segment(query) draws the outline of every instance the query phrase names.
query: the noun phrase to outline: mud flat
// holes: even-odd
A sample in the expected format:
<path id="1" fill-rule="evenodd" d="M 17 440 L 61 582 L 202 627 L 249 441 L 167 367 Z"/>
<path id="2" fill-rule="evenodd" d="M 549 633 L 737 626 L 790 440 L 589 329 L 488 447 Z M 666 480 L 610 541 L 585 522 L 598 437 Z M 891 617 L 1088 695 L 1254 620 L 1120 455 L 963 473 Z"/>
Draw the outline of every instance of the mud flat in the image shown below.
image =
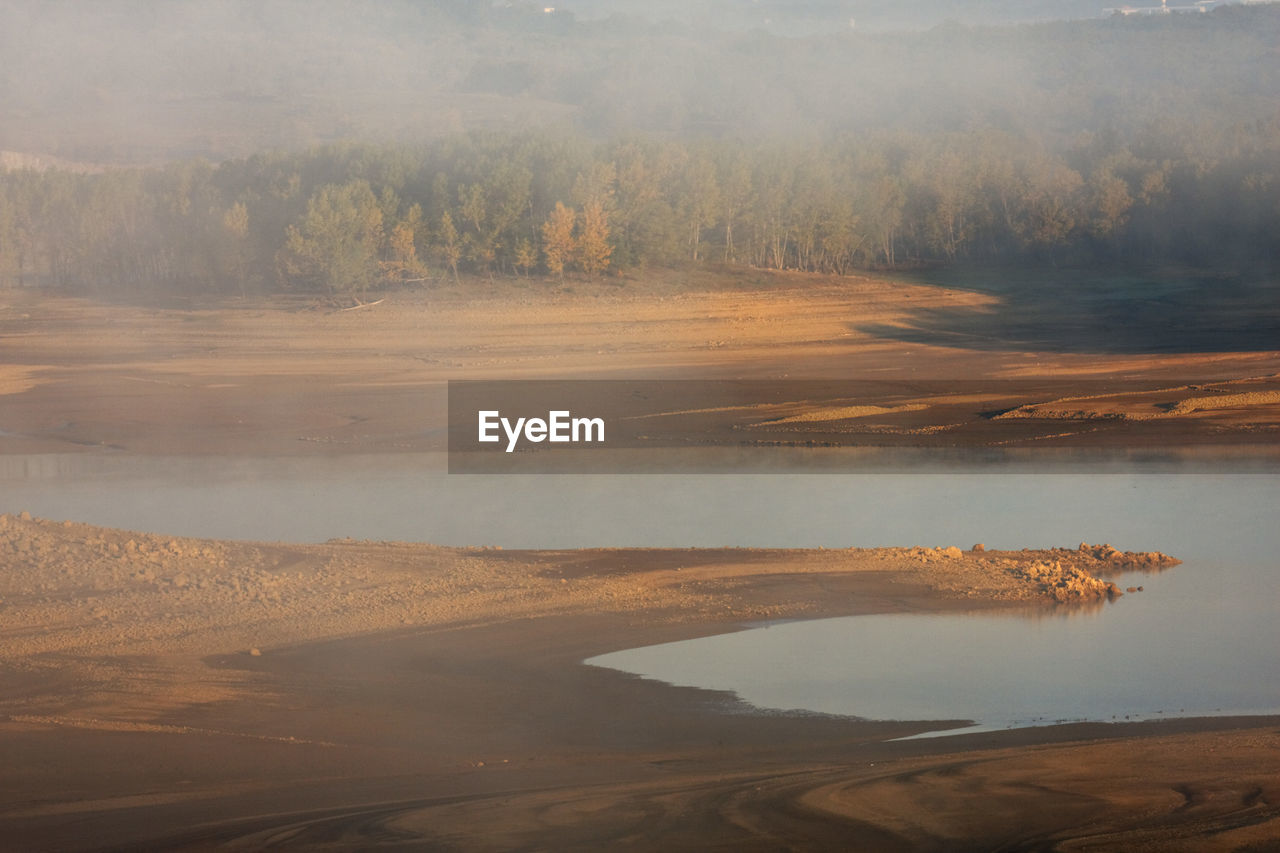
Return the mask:
<path id="1" fill-rule="evenodd" d="M 1076 840 L 1100 849 L 1244 849 L 1279 832 L 1280 737 L 1275 719 L 1182 720 L 1128 725 L 1081 725 L 921 741 L 889 741 L 938 727 L 938 722 L 879 722 L 817 715 L 749 713 L 730 695 L 669 686 L 579 664 L 585 657 L 617 649 L 720 632 L 760 619 L 1012 606 L 1105 606 L 1123 572 L 1169 569 L 1177 560 L 1158 553 L 1132 554 L 1104 545 L 1017 552 L 924 547 L 861 550 L 625 549 L 518 551 L 340 540 L 313 546 L 174 538 L 13 516 L 0 518 L 0 666 L 6 687 L 0 702 L 0 832 L 19 849 L 377 848 L 578 849 L 607 844 L 654 850 L 678 847 L 932 849 L 1069 846 Z"/>
<path id="2" fill-rule="evenodd" d="M 159 536 L 9 515 L 0 526 L 0 846 L 23 850 L 372 849 L 966 849 L 1263 850 L 1280 838 L 1280 722 L 1275 718 L 1186 719 L 1123 725 L 1086 724 L 925 740 L 894 741 L 960 721 L 873 721 L 808 714 L 757 714 L 728 694 L 674 687 L 580 664 L 604 652 L 727 631 L 768 619 L 1011 607 L 1101 608 L 1133 584 L 1124 573 L 1168 569 L 1172 559 L 1097 545 L 1015 552 L 928 547 L 868 550 L 620 549 L 521 552 L 343 540 L 303 546 Z M 664 400 L 712 445 L 1102 446 L 1276 445 L 1280 351 L 1128 352 L 989 347 L 976 335 L 933 335 L 929 323 L 948 316 L 1000 318 L 996 296 L 899 281 L 751 273 L 673 281 L 623 282 L 432 285 L 353 312 L 302 300 L 141 308 L 15 291 L 0 298 L 0 453 L 236 458 L 423 452 L 443 447 L 444 382 L 455 378 L 858 379 L 861 393 L 758 401 L 703 419 L 701 398 Z"/>
<path id="3" fill-rule="evenodd" d="M 723 446 L 1122 447 L 1280 446 L 1280 350 L 1252 347 L 1179 353 L 1176 331 L 1153 353 L 1077 352 L 1028 343 L 994 349 L 985 337 L 929 335 L 929 323 L 940 317 L 998 317 L 1010 308 L 993 295 L 878 277 L 829 277 L 752 271 L 739 273 L 655 273 L 642 282 L 463 282 L 389 294 L 376 305 L 352 312 L 300 299 L 145 308 L 13 290 L 0 300 L 0 453 L 78 452 L 104 449 L 147 454 L 265 456 L 438 450 L 444 446 L 445 381 L 457 379 L 611 378 L 854 382 L 826 395 L 779 396 L 708 414 L 702 397 L 672 390 L 657 413 L 683 419 L 684 441 Z M 1034 315 L 1047 324 L 1077 322 L 1054 306 L 1019 305 L 1016 318 Z"/>

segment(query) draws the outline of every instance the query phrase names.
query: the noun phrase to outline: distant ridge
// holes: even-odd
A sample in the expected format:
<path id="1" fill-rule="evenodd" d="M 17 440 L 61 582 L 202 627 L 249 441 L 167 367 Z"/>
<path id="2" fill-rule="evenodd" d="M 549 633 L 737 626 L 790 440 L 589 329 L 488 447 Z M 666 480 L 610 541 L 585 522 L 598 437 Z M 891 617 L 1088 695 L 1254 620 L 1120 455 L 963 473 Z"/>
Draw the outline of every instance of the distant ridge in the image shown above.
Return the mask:
<path id="1" fill-rule="evenodd" d="M 66 160 L 49 155 L 26 153 L 0 149 L 0 171 L 21 170 L 31 170 L 41 172 L 53 170 L 61 170 L 82 173 L 95 173 L 103 171 L 105 167 L 96 164 Z"/>

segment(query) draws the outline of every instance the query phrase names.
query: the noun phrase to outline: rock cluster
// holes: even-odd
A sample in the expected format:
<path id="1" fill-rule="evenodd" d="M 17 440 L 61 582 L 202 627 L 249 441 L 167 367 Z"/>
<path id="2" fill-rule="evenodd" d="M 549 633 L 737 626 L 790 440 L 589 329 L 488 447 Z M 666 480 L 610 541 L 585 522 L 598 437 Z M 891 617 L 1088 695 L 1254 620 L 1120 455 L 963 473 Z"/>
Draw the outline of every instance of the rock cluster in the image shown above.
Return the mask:
<path id="1" fill-rule="evenodd" d="M 1080 567 L 1057 560 L 1047 561 L 1037 561 L 1025 566 L 1015 569 L 1015 574 L 1037 583 L 1045 594 L 1060 602 L 1113 598 L 1123 594 L 1114 583 L 1096 578 Z"/>
<path id="2" fill-rule="evenodd" d="M 1109 544 L 1092 545 L 1082 542 L 1077 549 L 1078 554 L 1106 564 L 1117 569 L 1134 570 L 1160 570 L 1178 565 L 1182 561 L 1160 552 L 1124 552 Z"/>

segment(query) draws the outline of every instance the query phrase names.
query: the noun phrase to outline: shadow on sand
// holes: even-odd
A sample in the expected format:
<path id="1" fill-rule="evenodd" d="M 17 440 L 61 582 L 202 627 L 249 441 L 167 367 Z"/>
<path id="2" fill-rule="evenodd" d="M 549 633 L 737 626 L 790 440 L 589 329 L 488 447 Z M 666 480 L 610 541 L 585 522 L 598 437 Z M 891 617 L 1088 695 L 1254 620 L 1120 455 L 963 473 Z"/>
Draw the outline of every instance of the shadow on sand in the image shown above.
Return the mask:
<path id="1" fill-rule="evenodd" d="M 849 323 L 852 330 L 888 339 L 988 351 L 1025 350 L 1070 353 L 1128 354 L 1164 354 L 1261 351 L 1280 348 L 1280 282 L 1263 278 L 1246 279 L 1234 276 L 1125 276 L 1063 270 L 996 270 L 949 271 L 918 278 L 919 283 L 983 293 L 997 298 L 1000 302 L 978 309 L 917 309 L 904 325 Z"/>

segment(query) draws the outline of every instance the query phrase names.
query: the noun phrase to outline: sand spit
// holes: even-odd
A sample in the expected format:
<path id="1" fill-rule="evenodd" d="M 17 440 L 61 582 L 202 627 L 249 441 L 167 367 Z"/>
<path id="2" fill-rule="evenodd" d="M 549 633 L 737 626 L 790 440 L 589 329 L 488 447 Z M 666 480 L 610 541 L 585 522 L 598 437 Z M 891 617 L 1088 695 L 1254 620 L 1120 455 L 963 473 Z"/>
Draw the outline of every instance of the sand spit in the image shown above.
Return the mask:
<path id="1" fill-rule="evenodd" d="M 22 516 L 0 516 L 0 790 L 0 838 L 22 850 L 398 849 L 528 850 L 670 849 L 808 850 L 1094 849 L 1232 850 L 1275 839 L 1280 827 L 1275 719 L 1178 721 L 1120 726 L 1090 725 L 917 741 L 893 741 L 939 724 L 733 713 L 733 696 L 658 684 L 579 663 L 605 651 L 732 629 L 746 619 L 974 608 L 1008 602 L 1103 606 L 1115 591 L 1102 576 L 1167 568 L 1177 561 L 1158 553 L 1125 553 L 1106 544 L 1033 551 L 945 547 L 859 550 L 645 549 L 518 551 L 340 540 L 314 545 L 227 542 L 151 535 Z"/>
<path id="2" fill-rule="evenodd" d="M 947 597 L 996 601 L 1090 601 L 1120 595 L 1118 587 L 1096 575 L 1128 569 L 1165 567 L 1178 562 L 1163 554 L 1128 554 L 1107 546 L 1043 551 L 962 551 L 957 547 L 774 551 L 757 549 L 597 549 L 557 552 L 505 552 L 493 549 L 334 540 L 322 545 L 256 544 L 167 537 L 34 519 L 26 514 L 0 517 L 0 558 L 8 569 L 0 578 L 0 660 L 16 662 L 49 653 L 84 655 L 206 654 L 359 634 L 407 626 L 438 628 L 566 613 L 593 612 L 633 613 L 670 621 L 717 619 L 751 620 L 803 616 L 820 606 L 802 595 L 764 595 L 758 587 L 791 576 L 812 580 L 869 572 L 889 573 L 904 582 L 924 585 Z"/>

